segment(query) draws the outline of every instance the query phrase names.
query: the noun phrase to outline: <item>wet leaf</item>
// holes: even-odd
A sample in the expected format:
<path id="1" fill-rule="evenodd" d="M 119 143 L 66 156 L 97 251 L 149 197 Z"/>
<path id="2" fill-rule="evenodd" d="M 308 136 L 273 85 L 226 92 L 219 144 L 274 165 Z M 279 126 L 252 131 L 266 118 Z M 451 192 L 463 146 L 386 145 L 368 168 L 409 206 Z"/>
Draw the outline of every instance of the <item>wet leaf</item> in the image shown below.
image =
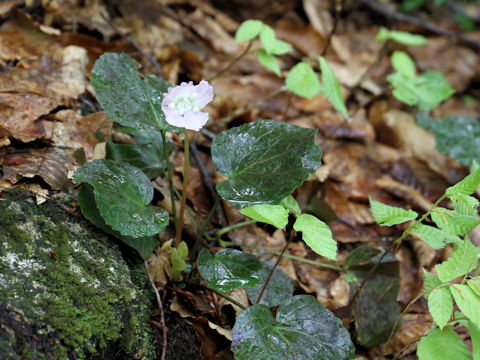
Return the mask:
<path id="1" fill-rule="evenodd" d="M 473 161 L 480 161 L 480 125 L 476 119 L 465 116 L 458 116 L 448 115 L 440 119 L 433 118 L 420 112 L 416 117 L 418 124 L 435 135 L 436 145 L 437 149 L 443 154 L 451 157 L 466 166 L 471 166 Z"/>
<path id="2" fill-rule="evenodd" d="M 273 273 L 271 278 L 259 303 L 271 307 L 278 306 L 293 296 L 293 285 L 291 281 L 285 273 L 281 269 L 277 267 Z M 260 271 L 260 282 L 255 286 L 246 288 L 246 291 L 250 300 L 255 305 L 263 287 L 273 267 L 273 264 L 266 262 L 262 262 L 262 267 Z"/>
<path id="3" fill-rule="evenodd" d="M 220 182 L 217 186 L 218 191 L 223 198 L 233 204 L 242 207 L 258 204 L 277 204 L 286 196 L 303 183 L 321 164 L 321 151 L 314 141 L 316 131 L 280 122 L 269 120 L 260 120 L 253 123 L 246 124 L 220 133 L 214 140 L 212 146 L 212 159 L 218 171 L 230 179 Z"/>
<path id="4" fill-rule="evenodd" d="M 177 131 L 178 129 L 167 124 L 161 108 L 164 93 L 168 88 L 169 84 L 165 81 L 150 75 L 146 77 L 148 81 L 143 81 L 138 74 L 135 61 L 125 54 L 105 53 L 97 61 L 92 71 L 91 82 L 100 103 L 108 115 L 115 121 L 125 126 L 147 129 L 154 129 L 164 131 Z"/>
<path id="5" fill-rule="evenodd" d="M 358 341 L 363 345 L 368 347 L 380 344 L 386 341 L 400 313 L 397 301 L 397 297 L 400 285 L 399 274 L 399 264 L 394 258 L 387 256 L 378 266 L 360 292 L 352 306 L 352 312 L 355 322 Z M 371 263 L 363 265 L 356 266 L 350 269 L 350 273 L 354 275 L 355 283 L 350 283 L 351 289 L 351 295 L 355 293 L 356 289 L 368 275 L 375 263 L 374 258 Z"/>
<path id="6" fill-rule="evenodd" d="M 347 267 L 351 267 L 356 265 L 367 260 L 369 260 L 380 253 L 381 251 L 380 249 L 372 247 L 367 246 L 363 246 L 358 248 L 357 248 L 349 253 L 345 261 L 345 266 Z"/>
<path id="7" fill-rule="evenodd" d="M 314 297 L 309 295 L 299 295 L 293 297 L 279 307 L 275 319 L 267 306 L 263 305 L 255 305 L 249 308 L 239 315 L 232 331 L 232 349 L 237 360 L 263 359 L 265 360 L 292 359 L 314 360 L 318 359 L 345 360 L 354 358 L 354 347 L 346 330 L 342 325 L 340 320 L 334 316 L 331 312 L 318 303 Z"/>
<path id="8" fill-rule="evenodd" d="M 233 249 L 224 249 L 217 252 L 213 258 L 207 249 L 202 249 L 198 256 L 198 269 L 203 278 L 212 288 L 225 292 L 229 291 L 241 286 L 250 287 L 258 285 L 260 277 L 259 272 L 261 268 L 261 263 L 254 255 Z"/>
<path id="9" fill-rule="evenodd" d="M 105 223 L 97 207 L 92 186 L 87 184 L 83 184 L 78 194 L 78 200 L 83 216 L 95 225 L 107 233 L 114 236 L 125 243 L 127 245 L 138 251 L 144 260 L 152 253 L 155 248 L 158 241 L 155 236 L 150 236 L 135 238 L 123 235 L 116 231 L 110 226 Z"/>
<path id="10" fill-rule="evenodd" d="M 85 164 L 75 172 L 74 178 L 76 182 L 85 182 L 94 187 L 95 200 L 100 213 L 105 222 L 123 235 L 134 237 L 154 235 L 163 231 L 168 224 L 169 220 L 168 212 L 164 209 L 154 206 L 147 206 L 153 198 L 153 188 L 147 176 L 139 169 L 126 163 L 109 160 L 95 160 Z"/>

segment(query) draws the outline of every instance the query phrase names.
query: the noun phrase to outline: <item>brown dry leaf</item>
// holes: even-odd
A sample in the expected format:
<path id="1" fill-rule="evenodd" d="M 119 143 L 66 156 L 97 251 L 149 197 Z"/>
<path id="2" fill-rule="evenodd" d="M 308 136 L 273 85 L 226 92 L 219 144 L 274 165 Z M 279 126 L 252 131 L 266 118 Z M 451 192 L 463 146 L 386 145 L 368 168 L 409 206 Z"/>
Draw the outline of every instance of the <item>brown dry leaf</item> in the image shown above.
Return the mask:
<path id="1" fill-rule="evenodd" d="M 311 25 L 304 24 L 303 20 L 297 19 L 293 20 L 291 18 L 287 19 L 282 19 L 275 24 L 275 33 L 278 38 L 288 42 L 305 55 L 316 55 L 321 54 L 326 43 L 325 39 L 321 36 L 318 33 Z"/>
<path id="2" fill-rule="evenodd" d="M 173 239 L 170 239 L 162 244 L 160 248 L 159 246 L 147 259 L 148 267 L 148 271 L 151 275 L 152 279 L 157 286 L 163 287 L 173 276 L 171 263 L 172 243 Z"/>
<path id="3" fill-rule="evenodd" d="M 183 318 L 192 317 L 190 318 L 195 318 L 195 315 L 190 311 L 188 309 L 181 297 L 176 294 L 175 294 L 172 302 L 169 309 L 177 313 Z"/>
<path id="4" fill-rule="evenodd" d="M 39 58 L 46 55 L 46 49 L 50 50 L 57 47 L 55 43 L 56 37 L 47 34 L 41 31 L 39 25 L 34 22 L 30 16 L 20 11 L 15 11 L 12 17 L 7 20 L 0 28 L 0 47 L 2 50 L 0 53 L 0 61 L 17 60 Z"/>
<path id="5" fill-rule="evenodd" d="M 219 354 L 230 347 L 230 341 L 226 339 L 224 335 L 220 335 L 219 331 L 213 330 L 210 326 L 210 321 L 204 317 L 198 317 L 193 323 L 197 336 L 197 337 L 201 342 L 201 346 L 200 350 L 202 359 L 209 360 L 215 360 L 220 359 Z"/>
<path id="6" fill-rule="evenodd" d="M 86 53 L 84 49 L 72 45 L 63 49 L 59 49 L 54 56 L 37 61 L 21 63 L 9 71 L 0 84 L 0 131 L 6 131 L 12 136 L 24 142 L 32 141 L 43 135 L 42 131 L 36 126 L 35 122 L 40 116 L 48 113 L 58 106 L 67 104 L 85 91 L 87 81 L 85 74 Z"/>
<path id="7" fill-rule="evenodd" d="M 308 18 L 310 23 L 313 27 L 322 37 L 326 39 L 330 35 L 333 25 L 334 20 L 330 12 L 330 4 L 326 2 L 311 0 L 302 0 L 303 8 Z"/>
<path id="8" fill-rule="evenodd" d="M 96 30 L 102 34 L 105 38 L 110 38 L 116 33 L 109 23 L 111 20 L 106 6 L 102 0 L 91 0 L 87 1 L 81 0 L 42 0 L 42 5 L 46 12 L 44 19 L 44 25 L 50 25 L 56 22 L 60 22 L 64 24 L 64 28 L 68 28 L 74 32 L 78 31 L 78 25 L 82 25 L 91 30 Z"/>
<path id="9" fill-rule="evenodd" d="M 10 181 L 13 184 L 17 183 L 22 177 L 31 178 L 35 176 L 39 176 L 55 190 L 60 190 L 69 193 L 74 185 L 68 179 L 69 172 L 74 169 L 75 163 L 72 150 L 55 147 L 50 148 L 36 149 L 31 149 L 26 153 L 22 154 L 23 161 L 16 160 L 16 165 L 3 165 L 3 170 L 4 174 L 2 179 Z"/>
<path id="10" fill-rule="evenodd" d="M 34 194 L 36 198 L 36 204 L 39 205 L 47 201 L 49 197 L 49 191 L 43 188 L 38 184 L 33 183 L 27 184 L 17 184 L 13 185 L 7 181 L 0 180 L 0 192 L 1 192 L 7 189 L 21 189 L 26 190 Z"/>
<path id="11" fill-rule="evenodd" d="M 421 209 L 426 212 L 433 206 L 433 203 L 427 199 L 417 190 L 409 186 L 395 180 L 388 176 L 384 176 L 376 181 L 376 185 L 380 188 L 393 194 L 397 197 L 404 199 L 409 203 L 414 204 L 414 206 Z"/>
<path id="12" fill-rule="evenodd" d="M 243 287 L 239 287 L 227 293 L 227 295 L 241 304 L 247 308 L 249 307 L 249 303 L 248 296 L 245 289 Z M 230 305 L 234 308 L 236 316 L 243 312 L 243 309 L 226 299 L 222 297 L 219 301 L 218 303 L 220 310 L 226 305 Z"/>
<path id="13" fill-rule="evenodd" d="M 0 17 L 4 17 L 6 15 L 16 6 L 22 4 L 23 1 L 21 0 L 15 0 L 7 1 L 9 0 L 5 0 L 1 3 L 0 4 Z"/>

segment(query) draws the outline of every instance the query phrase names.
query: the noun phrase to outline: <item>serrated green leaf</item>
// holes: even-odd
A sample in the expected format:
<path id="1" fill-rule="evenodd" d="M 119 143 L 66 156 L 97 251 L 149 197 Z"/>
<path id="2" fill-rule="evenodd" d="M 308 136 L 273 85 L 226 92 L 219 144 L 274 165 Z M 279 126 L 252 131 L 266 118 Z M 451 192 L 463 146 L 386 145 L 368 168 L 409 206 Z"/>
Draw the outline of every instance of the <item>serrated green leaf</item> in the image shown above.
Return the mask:
<path id="1" fill-rule="evenodd" d="M 467 281 L 467 285 L 479 296 L 480 296 L 480 279 L 476 278 L 478 279 L 471 279 Z"/>
<path id="2" fill-rule="evenodd" d="M 237 360 L 245 360 L 258 359 L 267 360 L 290 359 L 315 360 L 319 359 L 342 360 L 353 359 L 355 350 L 349 334 L 342 325 L 340 320 L 320 304 L 312 295 L 298 295 L 289 299 L 279 307 L 275 319 L 266 305 L 253 305 L 239 315 L 232 331 L 232 349 Z"/>
<path id="3" fill-rule="evenodd" d="M 234 249 L 223 249 L 217 252 L 213 258 L 207 249 L 202 249 L 198 256 L 197 261 L 198 270 L 206 282 L 213 288 L 223 292 L 227 292 L 241 286 L 248 287 L 256 286 L 259 283 L 260 277 L 261 262 L 253 255 Z"/>
<path id="4" fill-rule="evenodd" d="M 330 228 L 323 222 L 317 218 L 309 214 L 303 214 L 299 216 L 293 226 L 296 232 L 302 232 L 302 237 L 306 244 L 314 251 L 319 254 L 332 260 L 336 260 L 337 247 L 337 243 L 333 238 Z"/>
<path id="5" fill-rule="evenodd" d="M 354 319 L 358 342 L 367 347 L 378 345 L 386 341 L 400 314 L 397 298 L 400 286 L 399 271 L 399 265 L 393 256 L 386 256 L 377 267 L 374 257 L 370 263 L 354 266 L 349 269 L 349 273 L 354 275 L 355 282 L 350 283 L 350 296 L 352 297 L 361 283 L 368 278 L 363 288 L 359 291 L 358 295 L 351 308 Z"/>
<path id="6" fill-rule="evenodd" d="M 270 53 L 274 55 L 283 55 L 291 51 L 292 50 L 292 46 L 287 42 L 277 39 L 275 39 L 275 40 L 270 48 Z"/>
<path id="7" fill-rule="evenodd" d="M 383 27 L 381 27 L 376 37 L 376 41 L 385 41 L 389 39 L 393 40 L 401 44 L 409 46 L 417 46 L 426 44 L 429 41 L 424 37 L 420 35 L 413 34 L 406 32 L 393 30 L 389 30 Z"/>
<path id="8" fill-rule="evenodd" d="M 443 208 L 436 208 L 431 214 L 431 218 L 439 228 L 451 234 L 458 235 L 463 235 L 467 233 L 475 227 L 480 223 L 480 221 L 477 215 L 473 216 L 468 215 L 464 215 L 452 210 L 448 210 Z"/>
<path id="9" fill-rule="evenodd" d="M 455 196 L 450 196 L 454 209 L 458 213 L 463 214 L 461 215 L 475 216 L 477 215 L 477 211 L 479 204 L 479 200 L 474 197 L 467 195 L 460 194 Z"/>
<path id="10" fill-rule="evenodd" d="M 402 208 L 390 206 L 379 202 L 374 200 L 370 196 L 370 205 L 372 213 L 376 221 L 379 225 L 386 226 L 390 226 L 403 223 L 411 220 L 415 220 L 418 215 L 415 211 L 411 210 L 406 210 Z"/>
<path id="11" fill-rule="evenodd" d="M 243 22 L 237 30 L 235 37 L 235 41 L 238 43 L 251 40 L 258 36 L 263 26 L 263 22 L 259 20 L 251 20 L 251 19 Z"/>
<path id="12" fill-rule="evenodd" d="M 431 292 L 428 298 L 428 307 L 431 314 L 434 320 L 438 325 L 442 329 L 447 324 L 451 317 L 453 310 L 453 303 L 451 295 L 447 288 L 438 288 Z"/>
<path id="13" fill-rule="evenodd" d="M 464 315 L 468 317 L 475 325 L 480 326 L 480 297 L 471 289 L 466 285 L 456 284 L 449 287 L 452 294 L 455 299 L 457 305 Z"/>
<path id="14" fill-rule="evenodd" d="M 454 330 L 452 326 L 447 326 L 442 330 L 438 328 L 433 330 L 421 339 L 418 345 L 417 354 L 420 360 L 438 360 L 442 359 L 471 360 L 472 358 L 467 345 L 463 343 L 461 338 Z"/>
<path id="15" fill-rule="evenodd" d="M 274 55 L 268 54 L 265 50 L 261 49 L 258 52 L 258 59 L 261 65 L 275 73 L 278 77 L 279 76 L 281 75 L 281 71 L 277 60 Z"/>
<path id="16" fill-rule="evenodd" d="M 289 195 L 285 197 L 285 198 L 281 200 L 280 204 L 286 208 L 289 212 L 294 214 L 299 215 L 301 214 L 301 210 L 296 200 L 292 195 Z"/>
<path id="17" fill-rule="evenodd" d="M 147 81 L 143 81 L 138 74 L 135 61 L 125 54 L 105 53 L 97 60 L 92 71 L 91 82 L 100 103 L 108 115 L 115 121 L 125 126 L 148 129 L 154 129 L 164 131 L 179 131 L 179 129 L 171 126 L 165 122 L 165 117 L 161 109 L 164 93 L 171 85 L 167 82 L 152 75 L 146 76 Z"/>
<path id="18" fill-rule="evenodd" d="M 277 267 L 274 271 L 261 299 L 259 304 L 263 304 L 269 307 L 275 307 L 286 301 L 293 296 L 293 285 L 291 281 L 285 273 L 281 269 Z M 245 289 L 252 304 L 256 304 L 257 300 L 270 273 L 274 265 L 263 261 L 262 264 L 262 268 L 260 272 L 260 281 L 255 287 L 249 287 Z"/>
<path id="19" fill-rule="evenodd" d="M 281 122 L 270 120 L 258 120 L 258 121 L 227 130 L 217 135 L 212 144 L 212 159 L 218 172 L 230 178 L 217 184 L 217 190 L 223 198 L 233 204 L 242 207 L 260 204 L 277 204 L 305 181 L 321 164 L 321 150 L 315 142 L 316 131 Z"/>
<path id="20" fill-rule="evenodd" d="M 345 267 L 349 268 L 353 266 L 357 265 L 367 260 L 369 260 L 378 255 L 381 251 L 380 249 L 368 246 L 363 246 L 357 248 L 350 252 L 345 261 Z"/>
<path id="21" fill-rule="evenodd" d="M 300 96 L 305 97 L 311 99 L 320 92 L 320 85 L 317 74 L 313 70 L 308 64 L 301 62 L 294 66 L 290 71 L 286 79 L 286 83 L 287 89 L 296 94 Z"/>
<path id="22" fill-rule="evenodd" d="M 395 70 L 408 78 L 413 78 L 416 74 L 416 67 L 414 62 L 412 58 L 406 53 L 402 51 L 395 51 L 391 57 L 391 61 L 392 65 Z"/>
<path id="23" fill-rule="evenodd" d="M 101 215 L 105 222 L 123 235 L 130 236 L 134 238 L 158 234 L 164 230 L 169 222 L 169 215 L 165 209 L 155 206 L 146 206 L 153 200 L 153 188 L 147 176 L 139 169 L 127 163 L 109 160 L 94 160 L 85 164 L 75 172 L 74 179 L 77 182 L 89 183 L 94 188 L 95 200 Z"/>
<path id="24" fill-rule="evenodd" d="M 176 281 L 182 281 L 182 272 L 186 269 L 187 265 L 185 260 L 188 256 L 188 247 L 186 243 L 182 241 L 177 248 L 172 248 L 171 258 L 173 279 Z"/>
<path id="25" fill-rule="evenodd" d="M 410 233 L 423 241 L 433 248 L 436 249 L 440 249 L 444 247 L 450 243 L 460 243 L 462 240 L 458 237 L 440 229 L 436 228 L 432 226 L 422 224 L 418 224 L 418 225 L 411 229 Z"/>
<path id="26" fill-rule="evenodd" d="M 451 255 L 449 259 L 440 264 L 437 264 L 435 267 L 440 280 L 443 282 L 448 282 L 457 277 L 462 276 L 470 272 L 475 267 L 478 260 L 477 250 L 471 243 L 467 238 Z"/>
<path id="27" fill-rule="evenodd" d="M 125 236 L 116 231 L 110 226 L 105 223 L 97 207 L 92 185 L 83 184 L 78 194 L 78 202 L 84 217 L 106 233 L 112 235 L 137 251 L 144 260 L 153 252 L 158 242 L 158 241 L 156 236 L 149 236 L 134 238 L 129 236 Z"/>
<path id="28" fill-rule="evenodd" d="M 269 26 L 264 24 L 260 31 L 260 35 L 259 33 L 261 43 L 264 50 L 269 54 L 273 54 L 273 52 L 275 48 L 275 43 L 277 39 L 276 40 L 275 31 Z"/>
<path id="29" fill-rule="evenodd" d="M 320 56 L 319 59 L 322 77 L 323 87 L 321 90 L 329 100 L 335 109 L 341 113 L 348 120 L 348 112 L 341 91 L 339 82 L 333 71 L 328 63 L 324 58 Z"/>
<path id="30" fill-rule="evenodd" d="M 430 293 L 429 292 L 436 287 L 442 284 L 442 282 L 438 277 L 438 276 L 431 273 L 423 269 L 424 279 L 424 288 L 425 298 L 429 299 L 428 298 Z"/>
<path id="31" fill-rule="evenodd" d="M 416 87 L 414 79 L 408 78 L 400 73 L 395 73 L 388 76 L 387 79 L 392 85 L 394 89 L 393 89 L 392 93 L 396 99 L 411 106 L 416 105 L 418 101 L 418 97 L 416 91 Z"/>
<path id="32" fill-rule="evenodd" d="M 472 322 L 468 320 L 468 325 L 467 325 L 470 331 L 470 333 L 473 349 L 473 360 L 480 360 L 480 327 L 476 325 Z"/>
<path id="33" fill-rule="evenodd" d="M 288 218 L 289 214 L 287 209 L 280 205 L 254 205 L 243 209 L 240 211 L 242 214 L 260 222 L 263 222 L 274 226 L 280 229 L 284 229 L 288 222 Z"/>
<path id="34" fill-rule="evenodd" d="M 450 84 L 442 74 L 434 71 L 427 71 L 417 78 L 416 79 L 417 88 L 416 91 L 418 98 L 418 106 L 420 110 L 429 111 L 435 108 L 443 101 L 455 93 Z"/>
<path id="35" fill-rule="evenodd" d="M 450 187 L 446 189 L 445 194 L 449 197 L 453 195 L 471 195 L 477 189 L 480 184 L 480 169 L 477 169 L 455 185 Z"/>

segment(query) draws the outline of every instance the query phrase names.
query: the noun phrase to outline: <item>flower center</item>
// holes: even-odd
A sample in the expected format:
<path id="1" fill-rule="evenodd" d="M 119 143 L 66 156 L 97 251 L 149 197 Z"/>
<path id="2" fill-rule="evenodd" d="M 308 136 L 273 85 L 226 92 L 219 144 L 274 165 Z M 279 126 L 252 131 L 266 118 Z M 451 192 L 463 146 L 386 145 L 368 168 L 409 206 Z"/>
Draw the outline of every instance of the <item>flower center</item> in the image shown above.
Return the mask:
<path id="1" fill-rule="evenodd" d="M 171 108 L 177 110 L 182 116 L 186 113 L 192 112 L 196 112 L 200 111 L 200 109 L 197 104 L 197 97 L 195 93 L 191 94 L 190 94 L 177 97 L 173 102 L 169 104 L 169 108 Z"/>

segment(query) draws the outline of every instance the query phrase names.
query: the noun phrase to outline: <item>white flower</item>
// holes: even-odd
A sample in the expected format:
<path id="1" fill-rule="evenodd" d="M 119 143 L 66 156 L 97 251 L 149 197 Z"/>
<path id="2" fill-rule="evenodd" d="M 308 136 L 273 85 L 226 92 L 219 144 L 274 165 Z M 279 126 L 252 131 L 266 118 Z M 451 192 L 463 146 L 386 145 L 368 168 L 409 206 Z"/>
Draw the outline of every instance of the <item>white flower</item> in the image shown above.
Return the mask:
<path id="1" fill-rule="evenodd" d="M 199 111 L 204 107 L 213 99 L 213 87 L 207 81 L 203 80 L 197 85 L 193 85 L 192 80 L 189 83 L 183 82 L 178 86 L 169 89 L 162 103 L 162 110 L 165 115 L 165 119 L 168 124 L 175 126 L 198 131 L 205 125 L 208 120 L 208 113 Z"/>

